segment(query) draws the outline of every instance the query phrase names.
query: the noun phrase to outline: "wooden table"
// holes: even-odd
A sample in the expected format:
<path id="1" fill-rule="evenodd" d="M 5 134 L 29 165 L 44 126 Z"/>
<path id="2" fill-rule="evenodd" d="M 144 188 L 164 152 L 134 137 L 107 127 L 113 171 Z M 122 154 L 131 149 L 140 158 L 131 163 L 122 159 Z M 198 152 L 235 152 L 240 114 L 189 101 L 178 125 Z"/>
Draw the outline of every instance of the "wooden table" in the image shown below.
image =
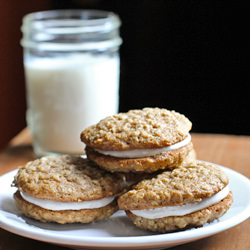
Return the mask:
<path id="1" fill-rule="evenodd" d="M 192 134 L 192 140 L 194 143 L 197 153 L 199 159 L 216 163 L 235 170 L 249 178 L 250 178 L 250 136 L 244 136 L 220 135 L 210 134 Z M 233 249 L 242 250 L 250 249 L 250 218 L 239 225 L 225 231 L 201 240 L 200 240 L 183 245 L 171 248 L 171 249 L 175 250 L 179 249 L 184 250 L 190 249 L 197 250 Z M 8 147 L 0 153 L 0 175 L 15 169 L 20 165 L 30 160 L 34 159 L 31 143 L 31 138 L 27 129 L 25 129 L 11 141 Z M 0 249 L 7 250 L 17 250 L 21 249 L 30 250 L 36 249 L 37 250 L 42 249 L 65 250 L 66 248 L 29 239 L 10 233 L 0 228 Z M 250 199 L 250 197 L 246 197 L 246 199 Z"/>

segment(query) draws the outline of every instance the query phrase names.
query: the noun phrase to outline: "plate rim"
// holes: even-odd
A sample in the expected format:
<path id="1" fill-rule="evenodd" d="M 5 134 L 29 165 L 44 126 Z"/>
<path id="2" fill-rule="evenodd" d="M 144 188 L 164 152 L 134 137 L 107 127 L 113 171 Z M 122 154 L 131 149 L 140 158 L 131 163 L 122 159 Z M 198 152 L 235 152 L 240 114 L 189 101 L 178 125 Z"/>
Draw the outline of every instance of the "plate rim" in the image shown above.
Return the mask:
<path id="1" fill-rule="evenodd" d="M 102 236 L 93 237 L 87 236 L 82 237 L 78 236 L 66 235 L 64 234 L 59 236 L 57 233 L 43 231 L 38 228 L 36 230 L 32 230 L 25 228 L 21 228 L 20 225 L 12 224 L 8 223 L 8 219 L 0 212 L 0 227 L 12 233 L 20 235 L 24 237 L 41 241 L 62 245 L 69 246 L 92 247 L 125 247 L 138 246 L 142 247 L 149 246 L 167 246 L 170 244 L 181 244 L 210 236 L 211 235 L 224 231 L 241 223 L 250 217 L 250 200 L 240 214 L 235 214 L 232 218 L 212 224 L 211 226 L 196 228 L 192 230 L 189 230 L 171 233 L 151 235 L 133 236 L 119 236 L 115 237 L 109 236 L 104 237 Z M 228 174 L 233 175 L 241 179 L 242 185 L 246 185 L 250 187 L 250 180 L 242 174 L 232 169 L 213 163 L 214 164 L 219 166 Z M 14 175 L 19 169 L 16 169 L 4 174 L 0 178 L 7 178 Z M 197 237 L 194 236 L 194 230 L 197 232 Z"/>

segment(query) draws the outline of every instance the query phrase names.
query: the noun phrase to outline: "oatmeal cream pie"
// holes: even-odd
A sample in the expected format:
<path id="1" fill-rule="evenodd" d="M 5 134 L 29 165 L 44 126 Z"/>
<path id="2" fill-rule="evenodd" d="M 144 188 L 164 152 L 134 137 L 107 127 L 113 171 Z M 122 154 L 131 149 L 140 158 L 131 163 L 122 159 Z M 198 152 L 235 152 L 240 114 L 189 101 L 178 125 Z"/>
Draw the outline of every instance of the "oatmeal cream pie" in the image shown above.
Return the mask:
<path id="1" fill-rule="evenodd" d="M 42 222 L 56 222 L 61 224 L 78 222 L 82 223 L 86 223 L 109 218 L 112 214 L 118 210 L 117 201 L 116 197 L 123 189 L 123 182 L 122 177 L 117 174 L 112 174 L 98 167 L 94 163 L 80 157 L 65 155 L 54 157 L 45 157 L 29 162 L 20 168 L 14 179 L 12 185 L 18 188 L 14 196 L 18 208 L 27 216 Z"/>
<path id="2" fill-rule="evenodd" d="M 158 175 L 154 178 L 146 180 L 140 182 L 130 190 L 119 197 L 118 202 L 119 208 L 124 211 L 137 227 L 163 233 L 195 227 L 199 227 L 220 217 L 227 212 L 233 201 L 233 196 L 228 187 L 228 177 L 217 165 L 200 161 L 197 161 L 191 164 L 177 168 L 171 171 L 165 171 Z"/>
<path id="3" fill-rule="evenodd" d="M 188 154 L 193 148 L 189 132 L 191 128 L 192 124 L 185 116 L 176 112 L 158 108 L 145 108 L 141 110 L 132 110 L 126 113 L 120 113 L 116 115 L 110 116 L 102 120 L 98 123 L 85 129 L 81 134 L 81 139 L 86 145 L 86 153 L 89 159 L 95 162 L 100 166 L 105 169 L 112 172 L 118 171 L 123 172 L 145 172 L 150 173 L 164 168 L 172 169 L 180 165 Z"/>

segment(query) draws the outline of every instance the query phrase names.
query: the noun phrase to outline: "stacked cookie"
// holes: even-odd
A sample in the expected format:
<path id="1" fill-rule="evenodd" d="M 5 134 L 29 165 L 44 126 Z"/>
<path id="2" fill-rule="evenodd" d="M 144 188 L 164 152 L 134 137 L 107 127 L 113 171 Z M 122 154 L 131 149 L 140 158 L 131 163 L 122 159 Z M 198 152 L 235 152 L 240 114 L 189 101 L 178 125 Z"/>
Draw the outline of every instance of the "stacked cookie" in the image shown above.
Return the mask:
<path id="1" fill-rule="evenodd" d="M 142 110 L 132 110 L 127 113 L 122 113 L 105 118 L 98 123 L 84 130 L 81 134 L 81 139 L 86 145 L 86 153 L 88 158 L 104 169 L 113 173 L 118 172 L 123 172 L 127 178 L 136 177 L 132 179 L 137 182 L 126 192 L 119 197 L 118 201 L 119 209 L 123 209 L 135 225 L 141 228 L 159 232 L 168 232 L 193 227 L 201 226 L 220 217 L 228 210 L 232 203 L 232 194 L 228 189 L 228 179 L 218 166 L 195 160 L 195 153 L 189 132 L 192 124 L 185 116 L 174 111 L 156 108 L 146 108 Z"/>
<path id="2" fill-rule="evenodd" d="M 165 109 L 153 108 L 146 108 L 142 110 L 133 110 L 126 113 L 121 113 L 102 120 L 97 124 L 86 129 L 81 134 L 81 139 L 86 145 L 86 153 L 88 158 L 93 161 L 106 170 L 113 172 L 117 172 L 152 173 L 162 169 L 173 169 L 181 165 L 185 159 L 193 149 L 191 138 L 189 132 L 191 128 L 192 124 L 185 116 L 173 111 L 169 111 Z"/>
<path id="3" fill-rule="evenodd" d="M 201 226 L 222 216 L 229 208 L 233 202 L 232 194 L 228 187 L 228 179 L 224 172 L 216 165 L 196 160 L 195 152 L 189 132 L 193 124 L 185 116 L 176 112 L 158 108 L 146 108 L 141 110 L 133 110 L 108 117 L 82 131 L 81 140 L 85 143 L 87 159 L 77 156 L 66 155 L 54 157 L 44 157 L 28 163 L 19 169 L 13 183 L 18 189 L 14 196 L 18 207 L 25 215 L 44 222 L 71 223 L 76 222 L 87 223 L 108 218 L 119 209 L 124 210 L 135 225 L 141 228 L 159 232 L 168 232 L 193 227 Z"/>

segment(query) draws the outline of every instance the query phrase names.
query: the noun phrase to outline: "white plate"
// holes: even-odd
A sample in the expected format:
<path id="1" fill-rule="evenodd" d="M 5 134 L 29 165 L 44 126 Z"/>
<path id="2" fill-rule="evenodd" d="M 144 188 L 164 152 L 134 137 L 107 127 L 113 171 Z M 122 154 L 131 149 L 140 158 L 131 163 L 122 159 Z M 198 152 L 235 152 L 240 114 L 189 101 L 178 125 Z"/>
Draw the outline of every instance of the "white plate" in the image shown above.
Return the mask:
<path id="1" fill-rule="evenodd" d="M 90 248 L 101 249 L 112 249 L 116 248 L 123 249 L 148 249 L 165 248 L 189 242 L 203 238 L 217 233 L 232 227 L 246 220 L 250 215 L 250 200 L 244 197 L 250 197 L 250 183 L 249 179 L 234 171 L 224 167 L 222 167 L 229 177 L 230 182 L 229 186 L 234 195 L 234 203 L 227 213 L 217 221 L 203 226 L 203 227 L 174 233 L 160 234 L 153 233 L 136 228 L 129 220 L 122 211 L 117 212 L 107 221 L 84 225 L 80 224 L 62 225 L 51 223 L 44 224 L 25 217 L 17 210 L 12 196 L 16 189 L 10 187 L 16 171 L 10 172 L 0 177 L 0 227 L 13 233 L 29 238 L 78 249 Z"/>

